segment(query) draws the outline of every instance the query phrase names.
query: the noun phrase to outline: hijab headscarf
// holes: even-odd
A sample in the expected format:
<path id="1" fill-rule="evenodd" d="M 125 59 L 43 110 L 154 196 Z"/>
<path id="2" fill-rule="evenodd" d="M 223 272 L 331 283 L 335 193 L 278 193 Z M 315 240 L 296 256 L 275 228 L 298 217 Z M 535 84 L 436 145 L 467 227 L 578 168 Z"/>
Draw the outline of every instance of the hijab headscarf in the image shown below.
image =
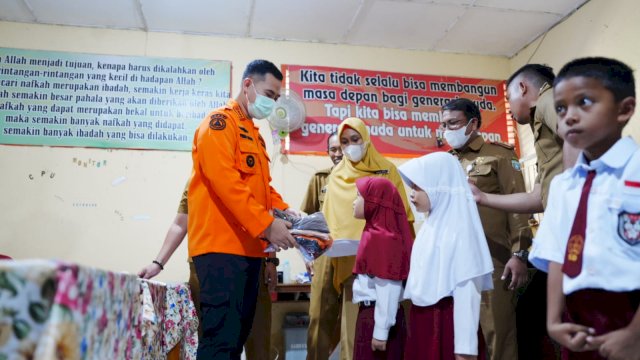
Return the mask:
<path id="1" fill-rule="evenodd" d="M 375 148 L 371 142 L 369 133 L 364 122 L 358 118 L 347 118 L 340 124 L 337 132 L 339 138 L 347 127 L 358 132 L 366 146 L 366 153 L 361 161 L 355 164 L 348 160 L 346 156 L 335 166 L 328 179 L 326 195 L 322 210 L 325 216 L 333 240 L 360 240 L 365 223 L 363 219 L 354 219 L 352 211 L 352 204 L 356 196 L 356 186 L 355 181 L 359 178 L 370 176 L 375 176 L 387 178 L 394 184 L 402 198 L 409 221 L 413 223 L 413 216 L 411 212 L 402 180 L 395 165 L 381 155 Z M 355 261 L 355 256 L 350 256 L 331 259 L 334 267 L 334 285 L 340 292 L 340 286 L 352 273 Z"/>
<path id="2" fill-rule="evenodd" d="M 391 280 L 406 280 L 409 273 L 410 257 L 413 240 L 402 199 L 397 189 L 389 180 L 382 178 L 367 177 L 355 180 L 358 191 L 364 200 L 364 215 L 366 222 L 358 249 L 355 266 L 353 272 L 357 274 L 363 274 Z"/>
<path id="3" fill-rule="evenodd" d="M 468 280 L 479 278 L 480 291 L 493 289 L 492 280 L 493 265 L 475 201 L 474 201 L 464 172 L 460 164 L 451 154 L 441 152 L 430 154 L 411 160 L 399 167 L 402 177 L 409 186 L 416 185 L 427 193 L 431 203 L 431 209 L 415 240 L 411 258 L 411 269 L 403 296 L 419 306 L 428 306 L 436 303 L 444 297 L 449 296 L 457 286 Z"/>

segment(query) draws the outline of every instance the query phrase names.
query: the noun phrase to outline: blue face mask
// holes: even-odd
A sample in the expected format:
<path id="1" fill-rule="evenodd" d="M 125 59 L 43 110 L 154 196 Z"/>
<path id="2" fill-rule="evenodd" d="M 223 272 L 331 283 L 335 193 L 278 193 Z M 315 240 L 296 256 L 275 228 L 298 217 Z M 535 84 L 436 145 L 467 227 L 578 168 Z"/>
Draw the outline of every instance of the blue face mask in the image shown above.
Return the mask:
<path id="1" fill-rule="evenodd" d="M 248 98 L 247 96 L 248 106 L 248 110 L 249 114 L 252 118 L 259 119 L 263 119 L 268 117 L 273 111 L 276 105 L 276 101 L 266 96 L 262 95 L 258 93 L 253 82 L 252 81 L 252 86 L 256 94 L 256 98 L 253 103 L 249 102 Z"/>

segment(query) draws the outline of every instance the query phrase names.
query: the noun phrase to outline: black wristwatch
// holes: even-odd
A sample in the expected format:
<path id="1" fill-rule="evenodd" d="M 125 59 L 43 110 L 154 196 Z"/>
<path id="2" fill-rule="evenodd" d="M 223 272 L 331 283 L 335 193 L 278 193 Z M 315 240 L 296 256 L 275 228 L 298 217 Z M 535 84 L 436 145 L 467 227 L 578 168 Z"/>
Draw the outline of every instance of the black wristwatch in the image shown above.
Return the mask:
<path id="1" fill-rule="evenodd" d="M 529 252 L 526 250 L 520 250 L 518 251 L 513 253 L 512 255 L 518 258 L 524 262 L 526 263 L 528 259 Z"/>
<path id="2" fill-rule="evenodd" d="M 274 258 L 267 258 L 265 259 L 265 263 L 273 263 L 276 267 L 279 266 L 280 261 L 279 260 L 277 257 L 272 257 Z"/>

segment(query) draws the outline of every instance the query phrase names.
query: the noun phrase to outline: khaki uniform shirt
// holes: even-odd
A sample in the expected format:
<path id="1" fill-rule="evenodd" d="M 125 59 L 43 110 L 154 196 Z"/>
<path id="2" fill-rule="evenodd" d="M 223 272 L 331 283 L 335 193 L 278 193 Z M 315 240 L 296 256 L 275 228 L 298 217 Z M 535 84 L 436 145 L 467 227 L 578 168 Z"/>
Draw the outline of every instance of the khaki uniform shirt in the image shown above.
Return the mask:
<path id="1" fill-rule="evenodd" d="M 538 174 L 535 182 L 541 184 L 542 202 L 544 207 L 546 208 L 547 201 L 550 183 L 553 177 L 563 171 L 562 154 L 563 141 L 557 136 L 557 115 L 555 109 L 552 90 L 547 83 L 541 88 L 539 97 L 534 108 L 532 108 L 532 119 L 531 126 L 534 137 L 534 145 L 537 158 L 537 162 Z"/>
<path id="2" fill-rule="evenodd" d="M 188 214 L 188 191 L 189 183 L 188 181 L 182 194 L 182 195 L 178 208 L 177 213 L 182 214 Z"/>
<path id="3" fill-rule="evenodd" d="M 459 150 L 452 150 L 451 153 L 457 156 L 464 170 L 479 189 L 486 193 L 499 194 L 509 194 L 526 191 L 520 165 L 512 146 L 500 143 L 486 143 L 481 136 L 477 136 L 466 148 Z M 495 266 L 503 267 L 515 251 L 528 249 L 531 244 L 532 235 L 528 223 L 528 215 L 522 214 L 514 214 L 483 206 L 478 206 L 480 216 L 484 231 Z"/>
<path id="4" fill-rule="evenodd" d="M 189 180 L 186 184 L 180 200 L 177 212 L 179 214 L 183 214 L 188 215 L 188 194 Z M 188 262 L 192 264 L 193 261 L 191 257 L 188 257 Z"/>
<path id="5" fill-rule="evenodd" d="M 326 195 L 326 189 L 327 179 L 333 167 L 316 172 L 309 182 L 308 188 L 304 199 L 300 210 L 308 214 L 311 214 L 315 212 L 321 211 L 323 202 Z"/>

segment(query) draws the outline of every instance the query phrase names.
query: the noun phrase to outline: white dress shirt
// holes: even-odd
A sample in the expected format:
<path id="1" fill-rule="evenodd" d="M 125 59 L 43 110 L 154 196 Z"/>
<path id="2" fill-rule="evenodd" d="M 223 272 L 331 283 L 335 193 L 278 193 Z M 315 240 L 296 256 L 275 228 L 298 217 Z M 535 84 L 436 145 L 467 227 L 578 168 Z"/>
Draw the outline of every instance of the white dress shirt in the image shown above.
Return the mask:
<path id="1" fill-rule="evenodd" d="M 581 273 L 574 278 L 563 276 L 563 293 L 569 294 L 582 289 L 600 289 L 617 292 L 628 291 L 640 289 L 640 150 L 632 138 L 626 137 L 617 141 L 603 156 L 588 163 L 582 153 L 575 166 L 556 176 L 551 183 L 548 204 L 545 214 L 535 238 L 529 259 L 532 264 L 543 271 L 548 271 L 549 262 L 563 264 L 568 240 L 574 220 L 586 175 L 589 170 L 596 170 L 587 205 L 587 220 Z"/>

